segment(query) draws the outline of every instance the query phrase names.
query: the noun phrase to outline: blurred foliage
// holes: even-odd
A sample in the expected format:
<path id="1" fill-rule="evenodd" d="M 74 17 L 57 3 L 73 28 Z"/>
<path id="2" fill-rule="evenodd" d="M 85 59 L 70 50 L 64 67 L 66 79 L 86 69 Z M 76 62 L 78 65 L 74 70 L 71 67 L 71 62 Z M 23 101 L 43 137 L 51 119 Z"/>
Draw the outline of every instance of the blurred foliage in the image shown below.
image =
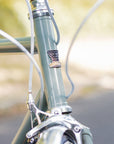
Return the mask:
<path id="1" fill-rule="evenodd" d="M 57 15 L 56 15 L 61 31 L 67 35 L 68 35 L 72 36 L 74 32 L 75 32 L 79 25 L 82 21 L 84 17 L 85 17 L 89 10 L 97 0 L 66 0 L 68 1 L 64 0 L 53 0 L 53 4 L 55 2 L 55 7 Z M 100 36 L 114 36 L 114 20 L 113 16 L 114 12 L 114 0 L 105 0 L 103 4 L 98 8 L 87 22 L 83 28 L 81 32 L 82 35 L 81 36 L 93 35 Z"/>
<path id="2" fill-rule="evenodd" d="M 24 26 L 22 21 L 19 19 L 18 14 L 14 8 L 14 4 L 17 2 L 14 0 L 9 0 L 11 1 L 4 0 L 0 0 L 0 29 L 2 29 L 8 33 L 14 36 L 18 36 L 16 37 L 23 35 L 25 35 L 26 31 L 25 30 L 25 26 Z M 20 9 L 17 8 L 19 12 L 20 11 L 21 13 Z"/>
<path id="3" fill-rule="evenodd" d="M 50 5 L 55 11 L 55 17 L 57 21 L 58 25 L 63 36 L 68 36 L 68 37 L 72 36 L 87 13 L 92 6 L 96 1 L 96 0 L 49 0 Z M 27 14 L 28 12 L 26 7 L 25 0 L 18 0 L 20 1 L 12 0 L 8 1 L 4 0 L 0 0 L 0 28 L 6 31 L 14 36 L 24 36 L 29 34 L 29 22 L 27 18 Z M 95 35 L 112 36 L 114 31 L 114 20 L 113 16 L 114 10 L 114 0 L 105 0 L 105 2 L 98 9 L 88 21 L 86 25 L 84 27 L 82 31 L 82 36 L 86 35 Z"/>

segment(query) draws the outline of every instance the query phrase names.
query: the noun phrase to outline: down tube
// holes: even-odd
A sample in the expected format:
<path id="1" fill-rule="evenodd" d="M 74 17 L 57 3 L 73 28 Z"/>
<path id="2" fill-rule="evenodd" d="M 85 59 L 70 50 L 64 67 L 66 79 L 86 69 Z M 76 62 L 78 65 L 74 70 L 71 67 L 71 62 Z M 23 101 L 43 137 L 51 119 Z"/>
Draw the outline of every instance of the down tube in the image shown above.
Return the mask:
<path id="1" fill-rule="evenodd" d="M 68 105 L 66 100 L 64 88 L 61 72 L 61 68 L 51 68 L 49 67 L 50 61 L 50 59 L 47 52 L 50 50 L 57 50 L 57 47 L 56 47 L 54 34 L 52 22 L 50 16 L 43 16 L 39 17 L 35 17 L 34 19 L 36 39 L 37 44 L 39 53 L 40 61 L 41 61 L 41 65 L 44 81 L 45 90 L 45 94 L 47 99 L 49 110 L 53 110 L 55 108 L 60 108 L 63 113 L 71 112 L 71 107 L 69 106 Z"/>

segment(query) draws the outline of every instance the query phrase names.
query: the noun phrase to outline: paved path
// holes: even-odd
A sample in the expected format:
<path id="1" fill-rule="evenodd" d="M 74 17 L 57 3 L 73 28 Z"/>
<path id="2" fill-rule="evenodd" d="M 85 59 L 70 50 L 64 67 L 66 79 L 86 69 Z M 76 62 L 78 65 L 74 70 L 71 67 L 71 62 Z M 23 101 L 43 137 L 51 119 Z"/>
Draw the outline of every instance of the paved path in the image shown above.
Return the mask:
<path id="1" fill-rule="evenodd" d="M 114 144 L 114 91 L 109 91 L 107 92 L 103 92 L 87 97 L 83 99 L 78 99 L 75 103 L 75 101 L 71 103 L 73 110 L 73 116 L 82 123 L 89 127 L 90 127 L 94 137 L 94 144 Z"/>
<path id="2" fill-rule="evenodd" d="M 82 99 L 83 98 L 75 100 L 77 101 L 70 102 L 71 107 L 72 105 L 73 111 L 73 116 L 82 123 L 90 127 L 94 137 L 94 144 L 114 144 L 114 91 L 108 91 L 106 92 L 102 92 L 91 95 Z M 16 132 L 23 118 L 23 115 L 17 115 L 19 116 L 12 117 L 6 118 L 8 119 L 1 118 L 0 121 L 0 143 L 3 144 L 10 144 L 12 139 Z"/>

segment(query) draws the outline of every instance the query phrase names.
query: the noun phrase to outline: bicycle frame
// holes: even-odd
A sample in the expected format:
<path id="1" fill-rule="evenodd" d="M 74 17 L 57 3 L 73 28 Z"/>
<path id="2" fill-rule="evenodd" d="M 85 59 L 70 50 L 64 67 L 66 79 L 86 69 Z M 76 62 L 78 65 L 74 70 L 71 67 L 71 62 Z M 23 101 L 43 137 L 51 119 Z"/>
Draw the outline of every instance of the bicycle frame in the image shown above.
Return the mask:
<path id="1" fill-rule="evenodd" d="M 22 51 L 15 45 L 13 43 L 6 39 L 0 39 L 0 53 L 22 53 Z M 25 48 L 26 46 L 26 48 L 30 53 L 30 37 L 24 37 L 22 38 L 16 38 L 16 40 L 20 42 Z M 35 54 L 38 53 L 36 46 L 36 43 L 35 46 L 34 52 Z"/>
<path id="2" fill-rule="evenodd" d="M 40 144 L 56 144 L 61 143 L 61 141 L 63 134 L 69 129 L 65 127 L 69 124 L 70 125 L 69 130 L 71 132 L 70 128 L 74 128 L 74 124 L 70 124 L 67 118 L 67 121 L 64 128 L 62 125 L 62 121 L 64 121 L 66 116 L 67 117 L 71 120 L 72 120 L 69 116 L 72 111 L 71 107 L 68 105 L 67 100 L 65 96 L 64 86 L 61 71 L 60 64 L 59 66 L 55 64 L 52 68 L 50 65 L 51 62 L 51 65 L 54 61 L 53 62 L 53 57 L 50 57 L 50 53 L 48 52 L 51 52 L 51 56 L 56 55 L 57 61 L 58 63 L 59 61 L 57 47 L 55 43 L 55 39 L 53 27 L 51 19 L 47 10 L 46 10 L 42 0 L 31 0 L 31 2 L 33 9 L 33 13 L 35 30 L 35 34 L 36 46 L 37 50 L 35 50 L 35 52 L 39 51 L 38 52 L 40 58 L 41 66 L 44 82 L 45 89 L 43 99 L 43 101 L 41 105 L 41 110 L 44 111 L 49 111 L 54 114 L 57 115 L 64 115 L 59 117 L 61 121 L 58 120 L 60 125 L 58 126 L 54 126 L 54 124 L 59 124 L 55 122 L 50 118 L 47 125 L 45 123 L 44 125 L 45 127 L 50 124 L 53 129 L 51 128 L 47 129 L 47 130 L 39 141 Z M 22 124 L 13 141 L 12 140 L 12 144 L 22 144 L 20 143 L 26 144 L 27 142 L 26 136 L 27 132 L 31 129 L 30 126 L 30 117 L 29 112 L 28 112 Z M 0 43 L 1 43 L 0 50 L 1 53 L 10 52 L 21 52 L 15 46 L 8 41 L 6 40 L 1 40 Z M 84 127 L 81 132 L 82 140 L 83 144 L 92 144 L 92 137 L 90 132 L 88 128 Z M 30 38 L 17 39 L 29 49 Z M 35 101 L 36 104 L 39 108 L 40 104 L 39 102 L 40 100 L 40 91 Z M 57 139 L 54 140 L 53 137 L 54 139 L 57 133 L 58 135 Z M 39 5 L 41 6 L 39 10 Z"/>

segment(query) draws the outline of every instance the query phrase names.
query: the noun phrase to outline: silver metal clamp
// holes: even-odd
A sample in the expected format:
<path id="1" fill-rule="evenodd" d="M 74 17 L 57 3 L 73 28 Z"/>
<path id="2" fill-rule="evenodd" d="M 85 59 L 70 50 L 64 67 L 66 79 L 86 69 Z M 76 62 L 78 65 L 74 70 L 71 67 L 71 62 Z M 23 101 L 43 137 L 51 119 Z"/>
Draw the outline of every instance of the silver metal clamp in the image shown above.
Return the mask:
<path id="1" fill-rule="evenodd" d="M 30 130 L 26 135 L 27 138 L 30 139 L 37 135 L 41 134 L 48 129 L 53 127 L 56 126 L 61 126 L 66 128 L 66 131 L 69 130 L 73 132 L 75 136 L 75 138 L 77 142 L 77 144 L 82 144 L 82 130 L 86 127 L 84 126 L 75 120 L 70 116 L 66 115 L 68 116 L 62 115 L 54 115 L 50 117 L 45 121 L 43 122 L 39 125 Z"/>

